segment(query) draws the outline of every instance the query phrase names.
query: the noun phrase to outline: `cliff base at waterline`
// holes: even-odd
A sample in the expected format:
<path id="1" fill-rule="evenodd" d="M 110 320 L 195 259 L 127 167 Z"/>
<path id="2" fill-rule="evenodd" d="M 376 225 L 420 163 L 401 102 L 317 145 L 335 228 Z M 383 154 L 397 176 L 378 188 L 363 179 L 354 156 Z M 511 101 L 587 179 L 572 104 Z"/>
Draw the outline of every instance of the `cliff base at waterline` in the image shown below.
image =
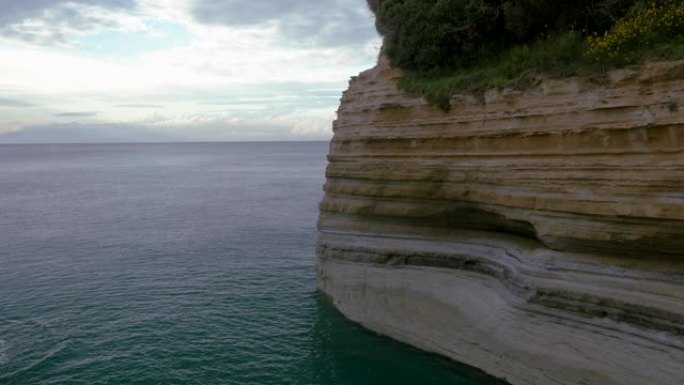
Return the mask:
<path id="1" fill-rule="evenodd" d="M 544 81 L 527 91 L 491 91 L 481 100 L 468 96 L 454 97 L 448 114 L 396 89 L 396 80 L 401 74 L 381 58 L 378 65 L 353 79 L 343 97 L 334 127 L 319 224 L 319 287 L 348 318 L 378 332 L 481 369 L 513 384 L 662 385 L 684 384 L 684 134 L 684 62 L 653 63 L 640 69 L 613 71 L 608 84 L 594 84 L 578 79 Z"/>

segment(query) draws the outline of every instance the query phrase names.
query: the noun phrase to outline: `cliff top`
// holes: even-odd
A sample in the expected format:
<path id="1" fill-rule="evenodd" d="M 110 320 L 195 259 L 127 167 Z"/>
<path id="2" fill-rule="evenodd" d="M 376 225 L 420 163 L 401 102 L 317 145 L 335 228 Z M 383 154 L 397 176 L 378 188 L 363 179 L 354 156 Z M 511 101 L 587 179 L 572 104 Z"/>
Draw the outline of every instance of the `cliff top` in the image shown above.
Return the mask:
<path id="1" fill-rule="evenodd" d="M 446 111 L 450 108 L 449 101 L 453 95 L 466 92 L 480 94 L 491 88 L 506 88 L 523 89 L 535 85 L 540 77 L 563 78 L 577 76 L 605 82 L 609 70 L 641 65 L 647 61 L 684 59 L 684 0 L 645 1 L 641 0 L 578 0 L 571 3 L 548 0 L 440 0 L 369 0 L 370 7 L 375 12 L 378 31 L 384 36 L 384 52 L 394 67 L 406 70 L 398 85 L 405 91 L 424 96 L 426 100 Z"/>

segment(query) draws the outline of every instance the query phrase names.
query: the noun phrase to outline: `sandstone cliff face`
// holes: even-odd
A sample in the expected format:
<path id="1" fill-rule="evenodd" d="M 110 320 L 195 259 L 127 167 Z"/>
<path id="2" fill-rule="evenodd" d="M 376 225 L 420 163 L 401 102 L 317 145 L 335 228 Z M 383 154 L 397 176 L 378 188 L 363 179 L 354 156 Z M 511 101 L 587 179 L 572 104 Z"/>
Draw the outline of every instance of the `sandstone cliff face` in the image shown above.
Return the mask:
<path id="1" fill-rule="evenodd" d="M 451 113 L 444 113 L 397 90 L 395 82 L 400 73 L 381 59 L 377 66 L 353 79 L 342 99 L 330 148 L 325 197 L 320 206 L 319 286 L 346 316 L 379 332 L 472 365 L 517 384 L 684 384 L 684 62 L 652 64 L 638 71 L 615 71 L 608 84 L 593 84 L 576 80 L 545 80 L 532 90 L 489 92 L 483 101 L 470 97 L 453 98 Z"/>

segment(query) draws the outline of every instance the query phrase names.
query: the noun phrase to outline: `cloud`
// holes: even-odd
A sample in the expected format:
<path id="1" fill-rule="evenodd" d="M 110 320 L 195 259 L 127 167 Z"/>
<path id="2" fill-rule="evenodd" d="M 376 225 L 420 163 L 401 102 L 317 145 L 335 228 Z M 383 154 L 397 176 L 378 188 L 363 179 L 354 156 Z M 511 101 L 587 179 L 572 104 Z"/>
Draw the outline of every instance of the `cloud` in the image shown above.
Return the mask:
<path id="1" fill-rule="evenodd" d="M 365 0 L 70 0 L 0 0 L 0 132 L 15 132 L 12 140 L 37 141 L 77 141 L 80 134 L 84 141 L 189 140 L 241 140 L 328 139 L 336 105 L 349 77 L 372 65 L 376 58 L 380 40 L 374 30 L 372 17 Z M 55 124 L 69 121 L 89 122 L 88 126 Z M 114 137 L 107 136 L 102 130 L 112 130 Z M 149 132 L 165 134 L 159 139 Z"/>
<path id="2" fill-rule="evenodd" d="M 144 21 L 131 12 L 136 4 L 134 0 L 118 0 L 72 1 L 68 2 L 49 0 L 10 0 L 0 5 L 0 37 L 16 40 L 35 45 L 44 45 L 67 44 L 75 36 L 108 30 L 129 31 L 137 31 L 146 29 Z"/>
<path id="3" fill-rule="evenodd" d="M 252 140 L 272 140 L 283 136 L 291 128 L 284 122 L 280 122 L 270 119 L 247 119 L 239 118 L 228 115 L 186 115 L 182 116 L 164 117 L 158 116 L 156 121 L 150 122 L 149 126 L 157 130 L 190 141 L 229 141 Z"/>
<path id="4" fill-rule="evenodd" d="M 124 124 L 95 124 L 83 125 L 76 123 L 65 124 L 30 126 L 17 131 L 4 134 L 0 134 L 0 143 L 94 143 L 117 142 L 150 142 L 173 141 L 177 139 L 167 133 L 152 130 L 142 125 Z"/>
<path id="5" fill-rule="evenodd" d="M 28 107 L 32 107 L 35 106 L 27 102 L 21 100 L 6 98 L 0 97 L 0 107 L 22 108 Z"/>
<path id="6" fill-rule="evenodd" d="M 331 136 L 331 122 L 334 114 L 324 110 L 322 117 L 319 111 L 298 111 L 289 113 L 267 114 L 260 112 L 250 116 L 240 116 L 229 113 L 211 114 L 198 114 L 174 116 L 165 116 L 156 114 L 144 124 L 161 132 L 165 132 L 176 137 L 183 137 L 187 140 L 196 141 L 206 141 L 277 140 L 285 138 L 311 139 L 324 140 Z"/>
<path id="7" fill-rule="evenodd" d="M 274 141 L 286 138 L 301 140 L 328 140 L 332 133 L 330 128 L 334 113 L 325 109 L 268 114 L 262 112 L 244 116 L 231 113 L 208 113 L 177 115 L 162 115 L 156 112 L 145 119 L 129 122 L 112 123 L 104 122 L 83 123 L 75 122 L 57 124 L 53 123 L 23 126 L 9 132 L 0 133 L 0 143 L 96 143 L 119 142 L 180 142 L 185 141 L 204 142 L 227 141 Z"/>
<path id="8" fill-rule="evenodd" d="M 47 10 L 58 6 L 66 2 L 62 0 L 3 0 L 0 4 L 0 26 L 4 26 L 23 21 L 30 18 L 35 18 L 40 16 Z M 115 9 L 122 8 L 132 8 L 136 4 L 135 0 L 76 0 L 71 3 L 81 6 L 85 4 L 99 6 L 105 8 Z"/>
<path id="9" fill-rule="evenodd" d="M 99 112 L 66 112 L 62 113 L 58 113 L 54 116 L 61 117 L 72 117 L 70 118 L 79 117 L 93 117 L 99 114 L 97 113 Z"/>
<path id="10" fill-rule="evenodd" d="M 194 3 L 192 13 L 198 22 L 213 25 L 222 25 L 235 27 L 259 25 L 271 25 L 276 27 L 290 43 L 298 43 L 306 45 L 336 46 L 354 44 L 362 44 L 377 37 L 373 27 L 372 16 L 364 0 L 323 0 L 313 1 L 291 0 L 200 0 Z"/>
<path id="11" fill-rule="evenodd" d="M 152 109 L 156 109 L 163 108 L 165 107 L 161 105 L 149 104 L 120 104 L 113 107 L 120 108 L 129 108 Z"/>
<path id="12" fill-rule="evenodd" d="M 74 37 L 105 31 L 142 31 L 152 28 L 148 25 L 149 17 L 171 18 L 184 23 L 193 22 L 209 26 L 225 26 L 239 29 L 257 26 L 261 28 L 276 28 L 282 44 L 310 46 L 327 46 L 360 45 L 377 37 L 373 24 L 373 16 L 364 0 L 325 0 L 313 1 L 291 0 L 83 0 L 70 1 L 50 0 L 3 0 L 0 4 L 0 37 L 16 40 L 35 45 L 67 45 Z"/>

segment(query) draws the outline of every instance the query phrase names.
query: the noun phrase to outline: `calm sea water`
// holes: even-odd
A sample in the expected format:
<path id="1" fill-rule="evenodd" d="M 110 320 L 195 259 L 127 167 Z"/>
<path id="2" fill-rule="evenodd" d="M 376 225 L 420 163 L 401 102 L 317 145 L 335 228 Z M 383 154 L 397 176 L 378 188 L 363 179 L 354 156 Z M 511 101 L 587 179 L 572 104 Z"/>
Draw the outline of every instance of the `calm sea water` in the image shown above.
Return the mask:
<path id="1" fill-rule="evenodd" d="M 280 143 L 65 145 L 0 145 L 0 384 L 323 384 L 327 385 L 400 384 L 492 384 L 492 380 L 470 369 L 370 333 L 343 319 L 315 289 L 315 224 L 325 165 L 326 143 Z"/>

